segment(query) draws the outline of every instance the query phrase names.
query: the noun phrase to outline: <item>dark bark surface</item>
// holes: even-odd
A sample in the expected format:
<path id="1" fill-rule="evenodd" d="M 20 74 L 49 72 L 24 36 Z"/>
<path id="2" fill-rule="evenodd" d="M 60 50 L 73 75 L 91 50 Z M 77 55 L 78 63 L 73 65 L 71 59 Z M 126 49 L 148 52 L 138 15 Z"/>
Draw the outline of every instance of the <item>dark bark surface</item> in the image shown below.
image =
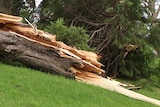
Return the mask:
<path id="1" fill-rule="evenodd" d="M 24 38 L 10 32 L 6 31 L 0 31 L 0 55 L 1 59 L 2 57 L 6 60 L 17 61 L 27 66 L 37 69 L 54 74 L 57 74 L 62 75 L 68 77 L 74 77 L 74 74 L 69 71 L 69 68 L 75 63 L 73 62 L 77 63 L 78 62 L 70 58 L 61 57 L 58 53 L 58 50 L 54 49 L 55 48 L 45 46 L 28 40 Z"/>

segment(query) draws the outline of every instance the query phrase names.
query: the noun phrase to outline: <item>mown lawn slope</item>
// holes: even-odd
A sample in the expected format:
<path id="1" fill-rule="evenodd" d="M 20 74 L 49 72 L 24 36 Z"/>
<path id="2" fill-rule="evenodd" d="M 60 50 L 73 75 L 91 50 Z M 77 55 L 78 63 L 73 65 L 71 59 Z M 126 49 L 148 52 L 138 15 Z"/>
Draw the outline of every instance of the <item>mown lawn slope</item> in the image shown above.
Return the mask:
<path id="1" fill-rule="evenodd" d="M 61 77 L 48 74 L 25 68 L 14 67 L 0 63 L 0 107 L 155 107 L 157 106 L 151 104 L 135 100 L 132 99 L 117 93 L 113 92 L 97 87 L 78 82 Z"/>

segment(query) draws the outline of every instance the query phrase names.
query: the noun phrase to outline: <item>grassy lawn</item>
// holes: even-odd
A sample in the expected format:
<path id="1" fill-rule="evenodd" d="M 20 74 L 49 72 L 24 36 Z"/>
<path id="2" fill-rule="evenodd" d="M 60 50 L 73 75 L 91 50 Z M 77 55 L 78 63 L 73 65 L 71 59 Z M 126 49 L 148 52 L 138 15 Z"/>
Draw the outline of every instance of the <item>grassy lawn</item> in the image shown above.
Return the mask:
<path id="1" fill-rule="evenodd" d="M 158 88 L 151 86 L 147 86 L 150 88 L 143 88 L 142 86 L 142 88 L 138 90 L 133 90 L 136 92 L 146 95 L 146 96 L 160 100 L 160 88 Z M 134 81 L 126 80 L 118 79 L 118 81 L 122 81 L 120 82 L 124 83 L 137 84 L 139 84 L 139 81 Z M 140 85 L 136 85 L 138 86 Z"/>
<path id="2" fill-rule="evenodd" d="M 151 104 L 135 100 L 114 92 L 109 91 L 101 88 L 81 83 L 61 77 L 48 74 L 29 69 L 10 66 L 0 63 L 0 99 L 1 99 L 0 103 L 0 107 L 155 107 L 157 106 Z"/>
<path id="3" fill-rule="evenodd" d="M 153 98 L 160 100 L 160 89 L 158 88 L 152 88 L 152 90 L 144 89 L 137 90 L 136 92 L 140 93 Z"/>

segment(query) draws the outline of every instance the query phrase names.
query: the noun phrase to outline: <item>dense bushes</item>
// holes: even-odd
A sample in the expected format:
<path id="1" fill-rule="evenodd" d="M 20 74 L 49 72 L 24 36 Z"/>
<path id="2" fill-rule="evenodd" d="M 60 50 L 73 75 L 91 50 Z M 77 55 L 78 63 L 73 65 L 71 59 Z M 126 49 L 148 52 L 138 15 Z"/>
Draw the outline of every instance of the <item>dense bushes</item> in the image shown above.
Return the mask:
<path id="1" fill-rule="evenodd" d="M 89 36 L 83 28 L 81 27 L 72 26 L 68 27 L 64 25 L 64 21 L 63 18 L 58 19 L 56 22 L 50 22 L 50 26 L 49 24 L 45 30 L 46 31 L 57 35 L 57 40 L 59 40 L 65 43 L 70 46 L 75 47 L 79 49 L 87 50 L 91 50 L 91 48 L 87 45 L 87 41 L 89 37 Z"/>

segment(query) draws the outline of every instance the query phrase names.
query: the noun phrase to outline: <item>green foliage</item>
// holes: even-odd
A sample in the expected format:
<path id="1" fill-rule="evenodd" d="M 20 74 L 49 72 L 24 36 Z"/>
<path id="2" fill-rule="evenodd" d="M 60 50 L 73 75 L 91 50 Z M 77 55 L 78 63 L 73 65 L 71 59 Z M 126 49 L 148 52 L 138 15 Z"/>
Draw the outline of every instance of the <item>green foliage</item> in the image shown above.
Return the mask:
<path id="1" fill-rule="evenodd" d="M 21 10 L 20 12 L 20 16 L 24 18 L 27 18 L 28 19 L 31 14 L 29 11 L 30 10 L 25 9 L 27 10 Z"/>
<path id="2" fill-rule="evenodd" d="M 119 4 L 116 6 L 115 11 L 116 12 L 118 17 L 113 18 L 115 19 L 110 20 L 110 23 L 112 23 L 112 29 L 111 36 L 113 35 L 114 39 L 113 43 L 111 44 L 115 47 L 106 47 L 108 48 L 112 48 L 108 51 L 111 52 L 113 56 L 108 56 L 113 58 L 111 58 L 112 65 L 110 65 L 110 68 L 108 72 L 115 72 L 117 69 L 118 74 L 132 78 L 136 79 L 139 78 L 149 78 L 154 74 L 151 70 L 150 66 L 152 63 L 153 59 L 158 58 L 153 52 L 156 51 L 158 52 L 159 48 L 160 37 L 159 34 L 160 33 L 158 28 L 159 28 L 158 24 L 154 24 L 154 26 L 149 26 L 151 22 L 147 23 L 142 20 L 144 16 L 142 13 L 146 11 L 144 7 L 141 5 L 141 1 L 130 0 Z M 124 46 L 129 44 L 133 44 L 139 47 L 135 50 L 132 50 L 128 52 L 128 54 Z M 124 53 L 127 53 L 127 57 L 124 57 Z M 119 26 L 119 29 L 114 30 L 113 28 L 118 28 Z M 106 62 L 109 61 L 108 59 Z"/>
<path id="3" fill-rule="evenodd" d="M 89 35 L 85 33 L 87 32 L 81 27 L 72 26 L 68 27 L 64 25 L 64 20 L 65 19 L 61 18 L 59 19 L 55 22 L 50 22 L 50 25 L 46 27 L 48 28 L 44 30 L 46 30 L 46 31 L 57 35 L 57 40 L 59 40 L 67 44 L 67 45 L 71 45 L 70 46 L 78 48 L 78 49 L 91 50 L 87 44 L 87 42 Z"/>
<path id="4" fill-rule="evenodd" d="M 130 51 L 125 58 L 126 59 L 121 60 L 120 62 L 121 66 L 119 70 L 119 71 L 121 75 L 125 75 L 131 78 L 137 79 L 142 78 L 148 78 L 153 74 L 155 74 L 154 69 L 158 70 L 157 66 L 158 67 L 159 66 L 158 63 L 159 60 L 155 62 L 158 58 L 153 52 L 153 47 L 149 45 L 145 42 L 141 43 L 138 43 L 142 45 L 138 48 L 138 49 Z"/>
<path id="5" fill-rule="evenodd" d="M 69 24 L 72 23 L 72 19 L 73 20 L 79 16 L 84 16 L 90 19 L 91 20 L 99 20 L 99 18 L 96 18 L 100 16 L 100 13 L 98 12 L 102 11 L 100 10 L 105 11 L 107 5 L 113 5 L 117 2 L 107 2 L 110 0 L 99 0 L 99 2 L 96 1 L 98 0 L 43 0 L 41 6 L 40 15 L 41 19 L 40 22 L 43 23 L 49 23 L 49 21 L 55 21 L 59 18 L 63 16 L 67 25 L 71 25 Z M 104 17 L 100 17 L 103 19 L 104 19 Z M 85 25 L 87 24 L 83 23 L 85 27 Z M 81 24 L 79 25 L 82 25 L 82 23 L 80 22 Z M 102 19 L 101 21 L 103 21 Z"/>
<path id="6" fill-rule="evenodd" d="M 141 20 L 141 19 L 143 15 L 143 7 L 141 5 L 141 1 L 139 0 L 134 1 L 136 0 L 127 0 L 129 1 L 125 2 L 125 7 L 126 11 L 125 9 L 126 15 L 125 13 L 126 17 L 128 17 L 131 21 L 136 20 Z"/>
<path id="7" fill-rule="evenodd" d="M 151 26 L 150 33 L 148 36 L 147 40 L 150 45 L 152 45 L 153 48 L 154 46 L 154 48 L 157 52 L 160 57 L 160 50 L 159 45 L 160 41 L 159 43 L 160 39 L 160 35 L 159 37 L 160 31 L 159 27 L 160 29 L 160 24 L 156 24 L 153 26 Z"/>
<path id="8" fill-rule="evenodd" d="M 137 84 L 138 85 L 142 87 L 144 89 L 150 89 L 151 90 L 150 86 L 151 86 L 149 81 L 146 79 L 140 79 Z"/>
<path id="9" fill-rule="evenodd" d="M 151 74 L 150 78 L 149 79 L 152 83 L 153 85 L 158 86 L 160 87 L 160 77 L 159 79 L 160 75 L 159 77 L 157 75 Z"/>
<path id="10" fill-rule="evenodd" d="M 108 72 L 106 73 L 118 72 L 118 74 L 132 78 L 136 79 L 144 77 L 147 78 L 150 76 L 150 71 L 149 64 L 151 63 L 152 59 L 156 57 L 153 53 L 154 48 L 153 45 L 149 44 L 148 43 L 146 35 L 149 32 L 147 24 L 142 21 L 140 17 L 143 17 L 143 9 L 140 3 L 140 1 L 129 0 L 122 3 L 117 4 L 117 5 L 113 10 L 117 15 L 117 17 L 115 17 L 109 21 L 111 23 L 111 30 L 110 37 L 111 35 L 114 39 L 114 40 L 109 47 L 105 48 L 103 52 L 104 53 L 106 53 L 105 49 L 110 49 L 106 51 L 112 54 L 106 58 L 110 59 L 103 62 L 107 65 L 106 69 Z M 137 47 L 139 48 L 128 51 L 126 50 L 125 46 L 129 45 L 131 44 L 135 46 L 139 46 Z M 107 63 L 110 61 L 111 59 L 111 63 Z"/>
<path id="11" fill-rule="evenodd" d="M 151 90 L 155 87 L 156 87 L 160 88 L 160 76 L 159 75 L 151 74 L 149 78 L 148 79 L 142 78 L 144 79 L 139 79 L 137 83 L 135 84 L 138 85 L 145 89 Z"/>
<path id="12" fill-rule="evenodd" d="M 160 87 L 160 59 L 158 58 L 154 58 L 156 59 L 153 59 L 150 65 L 150 69 L 151 67 L 150 71 L 149 75 L 150 74 L 149 80 L 150 80 L 152 85 L 159 87 Z"/>

